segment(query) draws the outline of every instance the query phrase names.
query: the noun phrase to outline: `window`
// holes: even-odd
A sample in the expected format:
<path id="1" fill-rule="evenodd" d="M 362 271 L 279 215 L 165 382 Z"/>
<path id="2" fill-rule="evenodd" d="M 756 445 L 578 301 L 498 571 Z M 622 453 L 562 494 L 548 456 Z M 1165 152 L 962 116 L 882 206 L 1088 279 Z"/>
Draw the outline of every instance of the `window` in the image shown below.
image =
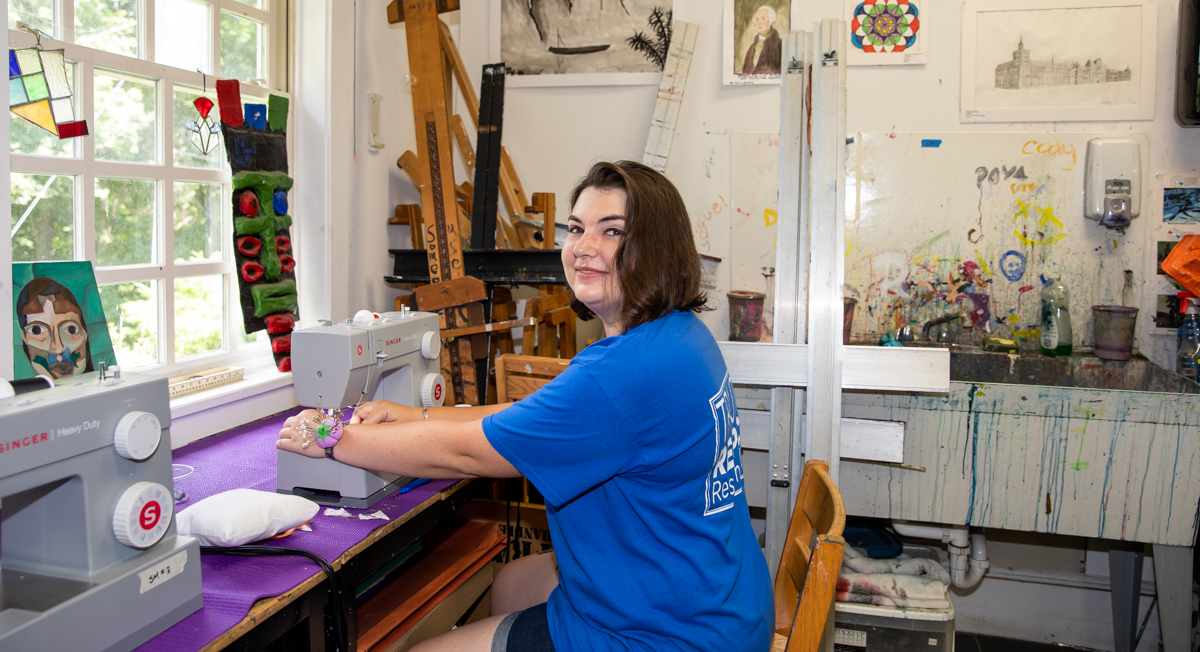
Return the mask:
<path id="1" fill-rule="evenodd" d="M 273 22 L 283 23 L 270 9 L 278 0 L 10 0 L 9 7 L 10 47 L 32 47 L 36 38 L 15 26 L 21 21 L 65 43 L 43 39 L 43 47 L 64 49 L 74 93 L 73 114 L 88 121 L 91 137 L 61 140 L 14 115 L 10 120 L 11 200 L 13 261 L 92 260 L 101 297 L 119 362 L 125 368 L 151 368 L 167 375 L 218 364 L 239 356 L 267 350 L 257 337 L 244 334 L 232 253 L 230 176 L 222 143 L 205 156 L 191 142 L 185 125 L 198 117 L 192 101 L 205 94 L 216 103 L 215 79 L 239 78 L 245 102 L 264 102 L 270 86 L 282 90 L 284 79 L 272 79 L 272 61 Z M 219 108 L 214 106 L 209 117 L 219 124 Z"/>

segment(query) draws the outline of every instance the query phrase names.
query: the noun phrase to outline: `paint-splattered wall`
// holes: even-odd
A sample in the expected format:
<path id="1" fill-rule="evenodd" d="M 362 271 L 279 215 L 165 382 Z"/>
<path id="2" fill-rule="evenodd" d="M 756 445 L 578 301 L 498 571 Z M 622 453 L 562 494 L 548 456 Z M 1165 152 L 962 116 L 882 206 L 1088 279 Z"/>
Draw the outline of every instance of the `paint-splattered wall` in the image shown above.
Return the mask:
<path id="1" fill-rule="evenodd" d="M 846 230 L 846 295 L 859 299 L 851 340 L 877 343 L 882 335 L 910 324 L 919 338 L 922 324 L 955 312 L 964 315 L 953 327 L 956 342 L 979 344 L 988 335 L 1019 339 L 1025 347 L 1036 347 L 1041 288 L 1047 279 L 1061 278 L 1070 291 L 1075 347 L 1092 345 L 1092 304 L 1136 304 L 1147 274 L 1143 253 L 1144 228 L 1151 221 L 1147 210 L 1125 231 L 1110 230 L 1082 216 L 1086 142 L 1094 136 L 1083 134 L 860 134 L 850 146 Z M 1144 159 L 1148 143 L 1136 135 Z"/>

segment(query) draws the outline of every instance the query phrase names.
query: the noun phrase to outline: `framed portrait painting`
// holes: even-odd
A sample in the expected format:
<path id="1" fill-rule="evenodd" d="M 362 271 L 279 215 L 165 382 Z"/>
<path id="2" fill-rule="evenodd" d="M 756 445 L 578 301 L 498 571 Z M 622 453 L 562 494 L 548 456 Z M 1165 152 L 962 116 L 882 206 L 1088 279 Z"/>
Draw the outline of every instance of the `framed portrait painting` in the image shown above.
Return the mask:
<path id="1" fill-rule="evenodd" d="M 14 325 L 13 329 L 14 377 L 18 379 L 44 375 L 56 380 L 95 371 L 101 362 L 111 366 L 117 363 L 92 265 L 87 261 L 67 262 L 13 263 Z"/>
<path id="2" fill-rule="evenodd" d="M 729 85 L 779 84 L 782 62 L 782 35 L 791 30 L 791 6 L 789 0 L 734 0 L 724 3 L 725 12 L 723 34 L 723 83 Z"/>

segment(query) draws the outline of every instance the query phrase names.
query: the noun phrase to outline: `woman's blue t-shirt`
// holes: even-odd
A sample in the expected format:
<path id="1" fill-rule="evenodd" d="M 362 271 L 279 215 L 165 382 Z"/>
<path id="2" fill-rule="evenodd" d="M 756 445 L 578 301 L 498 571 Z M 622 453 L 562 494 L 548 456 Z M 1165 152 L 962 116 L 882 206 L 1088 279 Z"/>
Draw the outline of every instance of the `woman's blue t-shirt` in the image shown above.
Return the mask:
<path id="1" fill-rule="evenodd" d="M 740 428 L 730 380 L 718 346 L 706 327 L 691 313 L 677 312 L 593 344 L 576 356 L 560 376 L 526 399 L 482 421 L 490 444 L 536 486 L 546 499 L 549 525 L 559 565 L 560 583 L 548 600 L 547 614 L 552 638 L 558 650 L 709 650 L 761 652 L 769 647 L 772 634 L 773 594 L 765 560 L 751 527 L 744 489 L 740 452 Z"/>

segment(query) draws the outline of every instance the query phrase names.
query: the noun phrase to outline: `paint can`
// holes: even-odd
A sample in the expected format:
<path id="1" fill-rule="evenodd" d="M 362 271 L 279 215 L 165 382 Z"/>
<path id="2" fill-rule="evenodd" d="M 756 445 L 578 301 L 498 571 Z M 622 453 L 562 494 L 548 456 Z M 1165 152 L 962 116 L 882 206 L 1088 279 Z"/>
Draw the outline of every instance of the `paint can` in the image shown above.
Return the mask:
<path id="1" fill-rule="evenodd" d="M 857 301 L 855 298 L 843 298 L 843 321 L 842 344 L 849 344 L 852 330 L 853 319 Z"/>
<path id="2" fill-rule="evenodd" d="M 1092 306 L 1093 320 L 1094 350 L 1096 357 L 1108 360 L 1127 360 L 1132 359 L 1135 328 L 1138 309 L 1124 306 Z"/>
<path id="3" fill-rule="evenodd" d="M 730 311 L 730 331 L 729 340 L 754 342 L 760 340 L 762 333 L 763 309 L 765 294 L 756 292 L 744 291 L 731 291 L 727 293 Z"/>

